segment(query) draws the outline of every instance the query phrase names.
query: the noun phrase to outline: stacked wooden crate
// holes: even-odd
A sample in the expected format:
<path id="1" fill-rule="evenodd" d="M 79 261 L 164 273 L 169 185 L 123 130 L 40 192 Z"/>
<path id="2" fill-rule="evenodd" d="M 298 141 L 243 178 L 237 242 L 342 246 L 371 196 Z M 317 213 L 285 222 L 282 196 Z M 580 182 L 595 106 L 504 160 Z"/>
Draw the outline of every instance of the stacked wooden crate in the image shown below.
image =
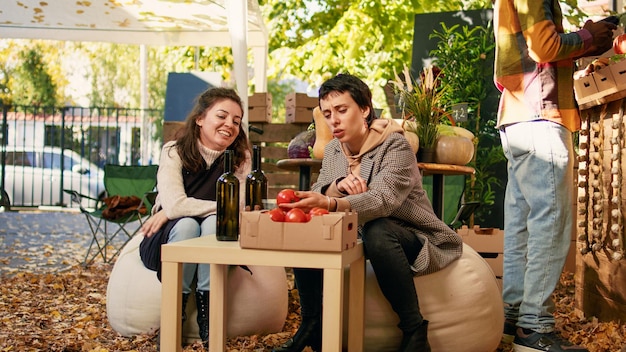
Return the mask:
<path id="1" fill-rule="evenodd" d="M 319 105 L 318 97 L 309 97 L 307 94 L 294 92 L 287 95 L 285 100 L 286 112 L 286 123 L 296 123 L 309 124 L 313 122 L 312 112 L 315 107 Z"/>
<path id="2" fill-rule="evenodd" d="M 272 117 L 272 97 L 271 93 L 266 92 L 264 93 L 255 93 L 248 97 L 248 122 L 258 122 L 271 123 Z"/>

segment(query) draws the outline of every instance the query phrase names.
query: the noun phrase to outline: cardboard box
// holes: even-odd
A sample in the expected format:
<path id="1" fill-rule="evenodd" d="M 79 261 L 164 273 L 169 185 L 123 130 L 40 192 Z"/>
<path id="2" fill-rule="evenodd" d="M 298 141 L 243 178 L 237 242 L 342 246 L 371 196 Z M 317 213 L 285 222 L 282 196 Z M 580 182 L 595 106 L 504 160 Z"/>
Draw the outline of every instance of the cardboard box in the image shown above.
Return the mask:
<path id="1" fill-rule="evenodd" d="M 499 229 L 489 228 L 480 228 L 479 226 L 475 226 L 470 230 L 466 225 L 456 231 L 462 236 L 463 241 L 479 253 L 503 253 L 504 237 L 503 231 Z"/>
<path id="2" fill-rule="evenodd" d="M 314 216 L 309 222 L 303 223 L 273 222 L 265 210 L 255 211 L 242 212 L 240 238 L 240 247 L 245 248 L 282 250 L 309 251 L 338 252 L 354 247 L 357 241 L 358 216 L 355 212 L 334 212 L 320 216 Z"/>
<path id="3" fill-rule="evenodd" d="M 478 226 L 474 226 L 471 230 L 466 226 L 462 227 L 456 231 L 462 238 L 465 243 L 471 247 L 483 257 L 493 271 L 494 275 L 498 281 L 499 287 L 502 288 L 501 282 L 503 275 L 503 259 L 504 233 L 501 229 L 487 228 L 481 228 Z"/>
<path id="4" fill-rule="evenodd" d="M 271 123 L 272 117 L 271 105 L 269 106 L 250 106 L 248 110 L 248 122 L 254 122 Z"/>
<path id="5" fill-rule="evenodd" d="M 626 89 L 626 59 L 621 61 L 610 65 L 608 67 L 610 70 L 614 81 L 617 86 L 617 89 L 620 90 Z"/>
<path id="6" fill-rule="evenodd" d="M 494 273 L 495 277 L 501 279 L 502 279 L 503 275 L 503 254 L 501 253 L 482 253 L 481 255 L 489 265 Z"/>
<path id="7" fill-rule="evenodd" d="M 611 72 L 610 66 L 607 66 L 593 73 L 593 76 L 599 93 L 601 93 L 604 95 L 608 95 L 617 92 L 617 85 L 615 81 Z"/>
<path id="8" fill-rule="evenodd" d="M 583 104 L 593 99 L 589 98 L 598 95 L 598 89 L 596 85 L 595 81 L 592 75 L 588 75 L 574 80 L 574 87 L 576 99 L 579 104 Z"/>
<path id="9" fill-rule="evenodd" d="M 574 80 L 574 86 L 575 94 L 578 104 L 585 108 L 610 102 L 618 99 L 623 98 L 624 94 L 616 94 L 626 89 L 626 60 L 611 64 L 595 71 L 588 75 L 580 77 Z M 575 76 L 579 76 L 577 73 Z"/>
<path id="10" fill-rule="evenodd" d="M 267 92 L 263 93 L 255 93 L 252 95 L 248 96 L 248 106 L 251 107 L 259 107 L 272 106 L 272 97 L 271 93 Z"/>
<path id="11" fill-rule="evenodd" d="M 319 97 L 310 97 L 306 94 L 302 93 L 298 93 L 292 92 L 294 93 L 290 93 L 286 96 L 285 105 L 287 107 L 295 107 L 314 108 L 319 105 Z"/>
<path id="12" fill-rule="evenodd" d="M 309 124 L 314 121 L 313 116 L 313 108 L 299 107 L 292 106 L 286 108 L 286 123 L 304 123 Z"/>

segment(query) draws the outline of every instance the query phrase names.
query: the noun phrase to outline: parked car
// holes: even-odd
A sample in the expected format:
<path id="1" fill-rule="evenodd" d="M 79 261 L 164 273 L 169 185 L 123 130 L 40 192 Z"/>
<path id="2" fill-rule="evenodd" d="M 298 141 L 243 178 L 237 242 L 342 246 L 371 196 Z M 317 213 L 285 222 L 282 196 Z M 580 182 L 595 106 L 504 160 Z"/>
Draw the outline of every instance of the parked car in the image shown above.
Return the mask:
<path id="1" fill-rule="evenodd" d="M 62 191 L 66 188 L 94 198 L 104 195 L 103 170 L 75 152 L 68 149 L 62 150 L 58 147 L 22 147 L 6 146 L 6 164 L 4 188 L 12 206 L 30 206 L 55 205 L 72 206 L 70 195 Z M 83 206 L 94 207 L 96 202 L 85 200 Z M 2 166 L 0 161 L 0 178 L 2 174 Z"/>

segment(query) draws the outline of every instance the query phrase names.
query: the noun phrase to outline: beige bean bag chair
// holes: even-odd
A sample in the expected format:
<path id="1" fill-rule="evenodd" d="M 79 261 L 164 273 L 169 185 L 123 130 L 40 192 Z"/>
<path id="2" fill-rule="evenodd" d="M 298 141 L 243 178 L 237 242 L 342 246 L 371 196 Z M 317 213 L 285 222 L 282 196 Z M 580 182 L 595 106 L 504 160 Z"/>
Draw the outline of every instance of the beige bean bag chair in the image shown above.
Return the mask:
<path id="1" fill-rule="evenodd" d="M 123 336 L 132 336 L 156 331 L 160 325 L 161 285 L 154 272 L 144 267 L 139 254 L 139 245 L 142 239 L 142 235 L 136 235 L 122 250 L 112 270 L 107 287 L 107 316 L 111 327 Z M 238 267 L 231 267 L 229 273 L 227 319 L 228 323 L 227 332 L 228 337 L 281 332 L 288 312 L 288 287 L 284 267 L 268 267 L 250 266 L 253 275 Z M 187 320 L 183 327 L 183 340 L 188 342 L 199 338 L 196 317 L 195 297 L 191 296 L 187 306 Z"/>
<path id="2" fill-rule="evenodd" d="M 433 352 L 491 352 L 496 350 L 501 339 L 504 320 L 503 303 L 500 290 L 493 272 L 489 265 L 475 250 L 464 244 L 464 252 L 461 258 L 439 272 L 414 278 L 415 284 L 418 294 L 421 311 L 425 319 L 429 320 L 428 338 Z M 397 326 L 399 320 L 380 290 L 371 266 L 367 260 L 366 269 L 364 350 L 374 352 L 397 351 L 402 335 Z M 347 340 L 347 321 L 344 319 L 344 346 Z"/>

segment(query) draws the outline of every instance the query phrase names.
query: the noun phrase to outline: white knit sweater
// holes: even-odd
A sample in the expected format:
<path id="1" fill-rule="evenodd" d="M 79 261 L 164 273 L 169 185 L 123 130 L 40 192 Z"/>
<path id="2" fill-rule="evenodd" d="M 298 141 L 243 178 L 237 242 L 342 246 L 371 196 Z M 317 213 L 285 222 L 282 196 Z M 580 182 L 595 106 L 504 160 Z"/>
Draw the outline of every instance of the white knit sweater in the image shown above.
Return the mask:
<path id="1" fill-rule="evenodd" d="M 187 196 L 184 189 L 182 173 L 182 161 L 178 153 L 175 141 L 170 141 L 164 145 L 161 154 L 157 178 L 157 187 L 158 193 L 153 211 L 153 213 L 163 208 L 168 219 L 173 219 L 184 217 L 198 216 L 203 217 L 216 213 L 216 202 L 212 201 L 202 200 Z M 251 158 L 249 153 L 246 153 L 246 161 L 234 172 L 240 183 L 240 210 L 243 211 L 245 196 L 245 179 L 251 168 Z M 205 147 L 198 141 L 199 149 L 208 167 L 225 151 L 216 151 Z"/>

